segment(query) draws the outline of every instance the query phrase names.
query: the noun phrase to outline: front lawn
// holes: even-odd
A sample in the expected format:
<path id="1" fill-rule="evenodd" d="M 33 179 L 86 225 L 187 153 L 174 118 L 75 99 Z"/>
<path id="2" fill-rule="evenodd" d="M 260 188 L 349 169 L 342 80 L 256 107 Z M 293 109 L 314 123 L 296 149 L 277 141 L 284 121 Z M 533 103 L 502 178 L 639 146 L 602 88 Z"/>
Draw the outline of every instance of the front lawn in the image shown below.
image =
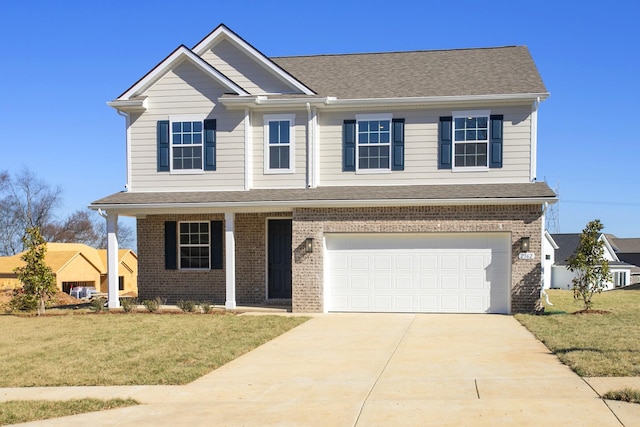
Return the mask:
<path id="1" fill-rule="evenodd" d="M 98 314 L 34 317 L 0 316 L 0 387 L 51 386 L 184 384 L 192 381 L 306 321 L 305 317 L 180 314 Z"/>
<path id="2" fill-rule="evenodd" d="M 134 399 L 112 399 L 108 400 L 92 399 L 75 399 L 66 401 L 49 401 L 45 400 L 27 401 L 14 401 L 0 402 L 0 425 L 7 425 L 47 419 L 118 408 L 130 406 L 139 404 Z"/>
<path id="3" fill-rule="evenodd" d="M 573 369 L 578 375 L 587 377 L 608 376 L 640 376 L 640 290 L 615 290 L 602 293 L 593 297 L 593 310 L 608 311 L 603 314 L 571 314 L 584 308 L 580 303 L 573 301 L 573 291 L 549 290 L 548 294 L 553 306 L 545 305 L 545 315 L 532 315 L 518 314 L 514 316 L 564 362 Z"/>

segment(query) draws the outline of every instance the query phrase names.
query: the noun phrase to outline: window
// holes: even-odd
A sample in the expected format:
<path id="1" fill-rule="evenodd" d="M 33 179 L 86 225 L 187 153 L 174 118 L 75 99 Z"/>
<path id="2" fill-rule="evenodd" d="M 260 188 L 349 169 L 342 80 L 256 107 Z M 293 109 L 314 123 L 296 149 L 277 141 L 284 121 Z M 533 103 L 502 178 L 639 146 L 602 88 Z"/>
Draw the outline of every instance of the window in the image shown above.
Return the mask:
<path id="1" fill-rule="evenodd" d="M 179 252 L 179 269 L 209 269 L 210 265 L 209 226 L 209 222 L 181 222 L 179 225 L 179 234 L 178 238 Z"/>
<path id="2" fill-rule="evenodd" d="M 216 171 L 216 119 L 206 119 L 201 115 L 191 115 L 189 116 L 172 116 L 167 120 L 157 121 L 157 172 L 184 173 L 196 173 L 204 171 Z"/>
<path id="3" fill-rule="evenodd" d="M 172 121 L 171 126 L 172 170 L 202 170 L 203 158 L 203 126 L 201 121 Z"/>
<path id="4" fill-rule="evenodd" d="M 357 127 L 357 170 L 390 170 L 391 146 L 391 116 L 384 114 L 377 114 L 373 115 L 356 115 Z"/>
<path id="5" fill-rule="evenodd" d="M 613 276 L 614 286 L 617 287 L 623 287 L 627 285 L 626 280 L 626 273 L 624 272 L 613 272 Z"/>
<path id="6" fill-rule="evenodd" d="M 454 155 L 454 168 L 463 167 L 474 167 L 485 168 L 488 166 L 489 132 L 489 112 L 477 111 L 470 111 L 466 112 L 459 112 L 453 117 Z"/>
<path id="7" fill-rule="evenodd" d="M 265 115 L 264 119 L 265 167 L 264 165 L 265 173 L 294 173 L 294 133 L 295 115 Z"/>

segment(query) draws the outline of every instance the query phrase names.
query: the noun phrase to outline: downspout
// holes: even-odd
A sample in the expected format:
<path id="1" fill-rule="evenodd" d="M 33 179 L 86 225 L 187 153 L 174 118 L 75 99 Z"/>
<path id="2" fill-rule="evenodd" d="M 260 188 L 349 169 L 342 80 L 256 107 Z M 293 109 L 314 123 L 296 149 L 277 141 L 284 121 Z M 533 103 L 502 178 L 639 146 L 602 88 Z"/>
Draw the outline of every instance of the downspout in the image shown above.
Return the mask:
<path id="1" fill-rule="evenodd" d="M 130 143 L 130 115 L 120 110 L 116 110 L 119 116 L 125 117 L 126 125 L 126 133 L 125 137 L 126 145 L 125 153 L 126 173 L 126 182 L 124 187 L 127 192 L 131 190 L 131 177 L 130 152 L 131 148 Z"/>
<path id="2" fill-rule="evenodd" d="M 544 288 L 545 268 L 546 255 L 543 250 L 544 246 L 545 232 L 545 222 L 546 214 L 548 207 L 548 202 L 545 202 L 543 206 L 541 234 L 541 267 L 540 296 L 541 300 L 544 296 L 546 302 L 549 306 L 553 306 L 549 299 L 549 297 Z"/>
<path id="3" fill-rule="evenodd" d="M 534 102 L 532 106 L 531 119 L 531 139 L 530 180 L 532 182 L 536 180 L 537 170 L 537 130 L 538 122 L 537 118 L 540 101 L 540 96 Z"/>
<path id="4" fill-rule="evenodd" d="M 313 186 L 312 180 L 313 174 L 312 168 L 314 163 L 313 161 L 312 134 L 313 131 L 312 126 L 312 116 L 311 107 L 309 102 L 306 103 L 306 108 L 308 115 L 307 123 L 306 142 L 306 188 L 312 188 Z"/>

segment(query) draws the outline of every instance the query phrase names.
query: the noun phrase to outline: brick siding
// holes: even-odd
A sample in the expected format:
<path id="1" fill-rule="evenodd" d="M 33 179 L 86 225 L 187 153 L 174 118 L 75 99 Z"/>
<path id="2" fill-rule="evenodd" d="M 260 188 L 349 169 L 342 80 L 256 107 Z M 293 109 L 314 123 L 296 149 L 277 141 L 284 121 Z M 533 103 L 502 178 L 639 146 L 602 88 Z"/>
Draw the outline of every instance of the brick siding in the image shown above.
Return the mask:
<path id="1" fill-rule="evenodd" d="M 303 208 L 293 210 L 293 243 L 294 253 L 293 276 L 293 312 L 323 312 L 323 256 L 322 245 L 324 233 L 343 232 L 369 233 L 380 232 L 392 233 L 397 232 L 419 233 L 440 232 L 511 232 L 512 249 L 511 312 L 531 312 L 541 309 L 539 300 L 541 271 L 541 253 L 542 213 L 540 205 L 494 206 L 444 206 L 360 208 Z M 530 248 L 538 256 L 533 260 L 519 260 L 520 239 L 525 236 L 530 237 Z M 316 247 L 313 253 L 305 254 L 301 247 L 306 237 L 313 237 Z"/>
<path id="2" fill-rule="evenodd" d="M 323 233 L 343 232 L 386 233 L 401 232 L 418 233 L 441 232 L 511 232 L 512 255 L 511 312 L 532 312 L 540 309 L 540 302 L 542 210 L 539 205 L 503 205 L 497 206 L 449 206 L 354 208 L 296 208 L 292 212 L 250 213 L 238 213 L 235 220 L 236 266 L 236 303 L 241 304 L 263 304 L 267 302 L 266 289 L 266 222 L 268 218 L 293 217 L 292 309 L 296 312 L 323 312 Z M 141 300 L 162 297 L 170 303 L 185 299 L 223 304 L 225 300 L 225 269 L 206 271 L 164 270 L 164 221 L 199 221 L 224 220 L 223 214 L 196 214 L 191 215 L 154 215 L 138 220 L 139 296 Z M 521 237 L 530 237 L 531 252 L 537 254 L 534 260 L 520 260 L 518 256 Z M 314 252 L 308 255 L 304 249 L 304 239 L 314 237 Z"/>

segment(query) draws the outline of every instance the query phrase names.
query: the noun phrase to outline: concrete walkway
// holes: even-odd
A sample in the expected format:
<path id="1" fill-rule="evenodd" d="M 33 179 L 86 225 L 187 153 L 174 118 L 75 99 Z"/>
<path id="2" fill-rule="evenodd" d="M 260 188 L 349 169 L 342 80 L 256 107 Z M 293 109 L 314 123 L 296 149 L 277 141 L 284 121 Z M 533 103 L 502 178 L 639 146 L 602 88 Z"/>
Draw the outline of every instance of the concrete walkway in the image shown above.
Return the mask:
<path id="1" fill-rule="evenodd" d="M 144 403 L 139 406 L 24 424 L 43 426 L 113 426 L 238 425 L 243 426 L 272 425 L 383 426 L 556 425 L 630 426 L 640 425 L 640 406 L 602 400 L 590 385 L 567 368 L 511 316 L 491 315 L 341 314 L 320 315 L 289 332 L 190 384 L 181 386 L 91 387 L 0 389 L 0 400 L 23 398 L 66 399 L 76 397 L 132 397 Z"/>

